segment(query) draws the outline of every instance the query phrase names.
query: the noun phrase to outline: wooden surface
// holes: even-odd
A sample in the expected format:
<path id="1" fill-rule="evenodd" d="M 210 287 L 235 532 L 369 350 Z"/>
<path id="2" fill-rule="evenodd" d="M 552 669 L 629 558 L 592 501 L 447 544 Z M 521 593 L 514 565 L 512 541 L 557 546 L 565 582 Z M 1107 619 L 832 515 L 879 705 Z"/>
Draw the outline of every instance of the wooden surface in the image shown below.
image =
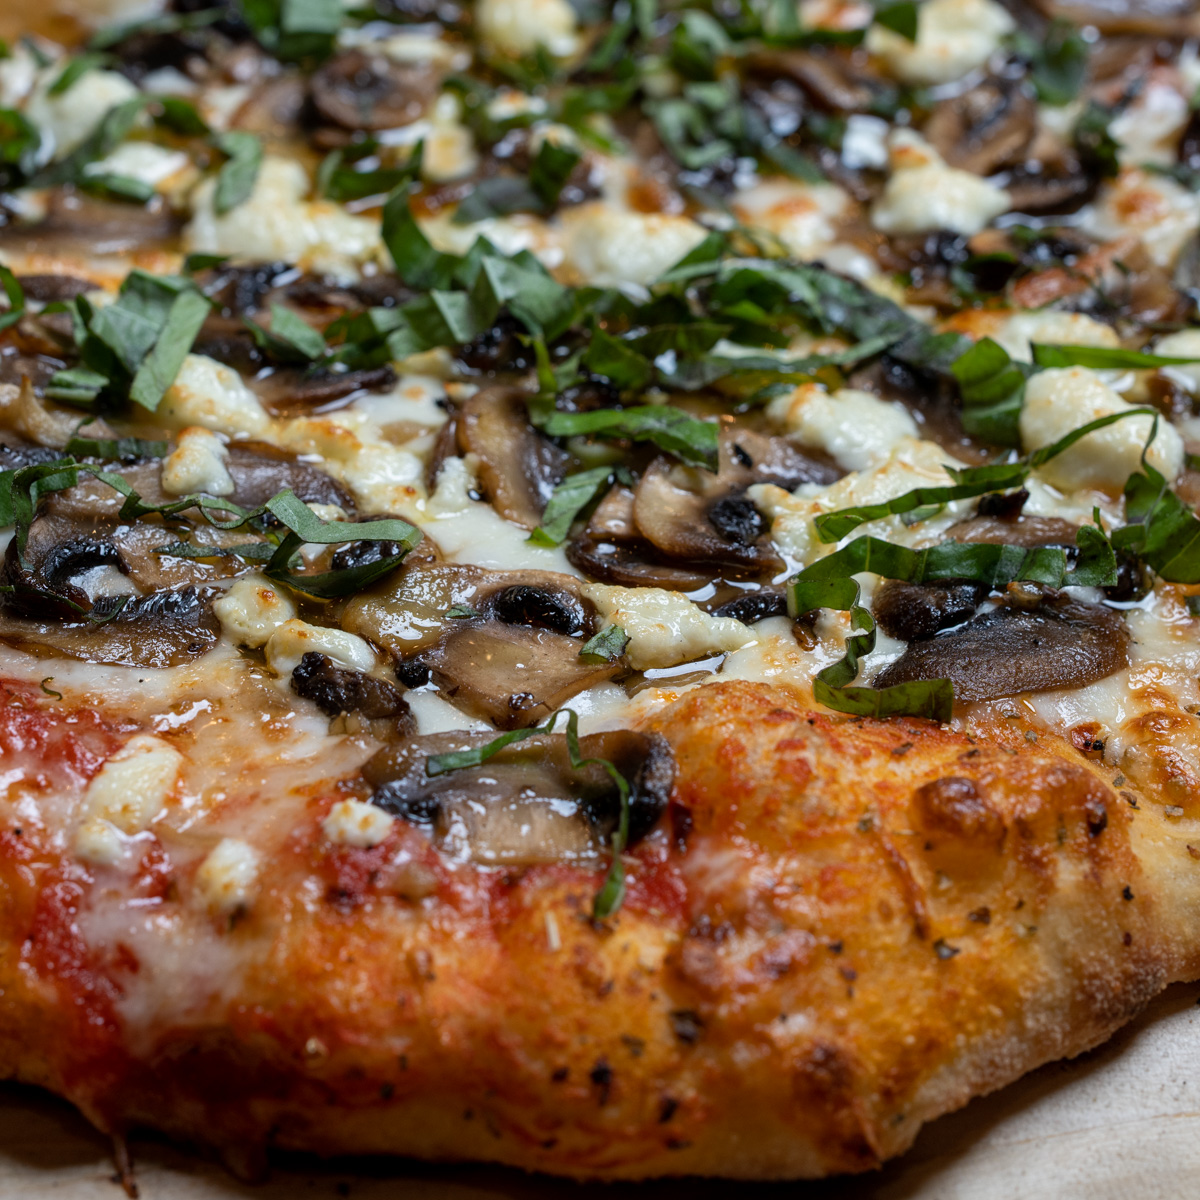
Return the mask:
<path id="1" fill-rule="evenodd" d="M 1105 1046 L 1072 1062 L 1052 1065 L 926 1129 L 909 1155 L 876 1175 L 811 1184 L 749 1186 L 693 1181 L 649 1185 L 581 1187 L 489 1168 L 442 1168 L 382 1161 L 322 1164 L 293 1159 L 280 1160 L 269 1183 L 255 1186 L 240 1184 L 216 1165 L 156 1140 L 138 1138 L 131 1145 L 142 1200 L 392 1200 L 607 1200 L 713 1200 L 735 1196 L 752 1200 L 1171 1200 L 1200 1192 L 1200 986 L 1173 987 L 1136 1022 Z M 106 1145 L 69 1107 L 30 1089 L 0 1086 L 0 1197 L 10 1200 L 121 1200 Z"/>

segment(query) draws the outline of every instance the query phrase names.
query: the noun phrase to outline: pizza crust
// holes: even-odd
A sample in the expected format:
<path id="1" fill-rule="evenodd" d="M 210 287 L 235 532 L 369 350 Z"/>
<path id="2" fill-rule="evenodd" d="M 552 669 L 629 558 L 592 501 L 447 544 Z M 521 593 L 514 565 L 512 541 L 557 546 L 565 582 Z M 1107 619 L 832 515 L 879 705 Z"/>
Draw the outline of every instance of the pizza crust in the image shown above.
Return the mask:
<path id="1" fill-rule="evenodd" d="M 145 1124 L 215 1148 L 248 1170 L 268 1144 L 330 1154 L 387 1152 L 437 1159 L 481 1158 L 579 1178 L 633 1179 L 687 1173 L 770 1180 L 867 1169 L 910 1145 L 922 1123 L 1051 1060 L 1099 1043 L 1171 980 L 1195 974 L 1184 921 L 1200 866 L 1157 808 L 1055 739 L 983 740 L 917 720 L 847 720 L 811 712 L 795 692 L 760 684 L 726 683 L 692 690 L 657 719 L 682 767 L 668 820 L 629 856 L 629 894 L 619 915 L 597 926 L 588 917 L 596 873 L 560 864 L 504 873 L 445 863 L 416 828 L 401 822 L 374 848 L 330 844 L 320 826 L 355 779 L 329 780 L 281 794 L 251 840 L 264 865 L 256 903 L 234 919 L 194 904 L 197 867 L 151 836 L 139 865 L 123 882 L 64 857 L 51 838 L 13 837 L 14 793 L 6 803 L 0 874 L 7 899 L 0 928 L 0 1072 L 57 1090 L 114 1133 Z M 71 743 L 72 768 L 52 786 L 77 795 L 124 738 L 94 718 L 85 743 L 68 716 L 23 693 L 43 746 Z M 209 964 L 207 993 L 168 943 Z"/>

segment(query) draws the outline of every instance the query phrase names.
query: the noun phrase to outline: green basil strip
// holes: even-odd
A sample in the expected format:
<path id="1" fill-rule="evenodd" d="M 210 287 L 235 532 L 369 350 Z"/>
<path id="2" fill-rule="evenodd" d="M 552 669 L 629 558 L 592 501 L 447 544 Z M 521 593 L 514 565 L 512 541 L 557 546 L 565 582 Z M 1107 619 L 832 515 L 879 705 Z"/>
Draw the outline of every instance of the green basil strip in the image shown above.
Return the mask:
<path id="1" fill-rule="evenodd" d="M 541 725 L 505 732 L 482 747 L 431 756 L 426 760 L 426 773 L 432 777 L 456 770 L 482 765 L 509 746 L 537 735 L 553 733 L 560 716 L 566 715 L 567 723 L 565 732 L 571 767 L 576 771 L 591 765 L 602 766 L 617 787 L 620 797 L 620 817 L 612 838 L 612 861 L 605 879 L 593 902 L 593 919 L 602 920 L 612 915 L 619 909 L 624 897 L 625 887 L 624 867 L 621 858 L 628 844 L 630 785 L 613 763 L 604 758 L 583 758 L 579 746 L 577 713 L 569 709 L 562 709 L 555 712 Z"/>
<path id="2" fill-rule="evenodd" d="M 1151 408 L 1137 408 L 1102 417 L 1077 428 L 1050 445 L 1033 452 L 1023 460 L 1009 464 L 990 464 L 975 468 L 944 468 L 955 481 L 954 486 L 917 488 L 886 502 L 853 507 L 815 516 L 813 522 L 819 540 L 826 544 L 836 542 L 862 524 L 894 515 L 902 515 L 927 509 L 930 516 L 946 503 L 1022 486 L 1031 472 L 1059 455 L 1086 436 L 1109 425 L 1133 416 L 1151 416 L 1155 419 L 1150 442 L 1156 437 L 1158 413 Z"/>
<path id="3" fill-rule="evenodd" d="M 1182 357 L 1164 356 L 1121 348 L 1058 344 L 1043 344 L 1033 343 L 1032 350 L 1034 364 L 1044 368 L 1060 368 L 1077 366 L 1095 369 L 1132 369 L 1155 368 L 1194 364 L 1200 360 L 1195 357 Z"/>
<path id="4" fill-rule="evenodd" d="M 951 371 L 958 383 L 963 403 L 962 416 L 964 430 L 972 436 L 1003 446 L 1018 446 L 1020 441 L 1018 424 L 1027 380 L 1034 370 L 1033 365 L 1015 362 L 999 344 L 990 338 L 983 338 L 953 362 Z"/>
<path id="5" fill-rule="evenodd" d="M 91 71 L 107 66 L 113 59 L 109 54 L 91 52 L 79 55 L 71 59 L 67 65 L 50 86 L 47 93 L 50 96 L 60 96 L 69 90 L 78 80 Z"/>
<path id="6" fill-rule="evenodd" d="M 0 331 L 8 328 L 20 321 L 25 313 L 26 301 L 22 286 L 11 270 L 6 266 L 0 265 L 0 283 L 7 298 L 9 306 L 7 312 L 0 312 Z"/>
<path id="7" fill-rule="evenodd" d="M 595 665 L 601 665 L 611 663 L 623 655 L 630 641 L 630 637 L 620 625 L 610 625 L 587 641 L 580 650 L 579 657 L 583 662 Z"/>
<path id="8" fill-rule="evenodd" d="M 239 131 L 232 131 L 220 135 L 216 140 L 217 146 L 229 159 L 219 170 L 214 198 L 214 211 L 219 215 L 223 215 L 247 200 L 253 191 L 261 167 L 263 156 L 263 146 L 260 138 L 255 134 Z"/>
<path id="9" fill-rule="evenodd" d="M 1131 475 L 1124 489 L 1128 525 L 1114 531 L 1111 542 L 1119 550 L 1136 553 L 1166 582 L 1189 584 L 1200 582 L 1200 522 L 1189 507 L 1171 490 L 1165 477 L 1146 461 L 1143 455 L 1142 472 Z"/>
<path id="10" fill-rule="evenodd" d="M 528 540 L 534 544 L 550 547 L 559 545 L 566 538 L 572 524 L 578 515 L 607 489 L 614 476 L 614 467 L 603 466 L 569 476 L 555 488 L 546 506 L 541 523 L 532 533 Z"/>
<path id="11" fill-rule="evenodd" d="M 814 699 L 828 708 L 853 715 L 880 718 L 900 716 L 922 717 L 944 723 L 950 720 L 953 712 L 953 685 L 949 679 L 914 681 L 880 689 L 850 686 L 858 676 L 861 660 L 875 649 L 876 627 L 872 614 L 859 603 L 860 587 L 851 577 L 793 581 L 789 595 L 789 605 L 795 604 L 797 613 L 825 607 L 851 612 L 851 628 L 859 631 L 846 638 L 844 658 L 819 671 L 813 682 Z"/>
<path id="12" fill-rule="evenodd" d="M 77 437 L 71 437 L 63 451 L 67 457 L 91 457 L 111 461 L 131 463 L 144 459 L 156 459 L 165 457 L 169 449 L 169 442 L 145 440 L 138 438 L 100 439 Z"/>
<path id="13" fill-rule="evenodd" d="M 130 398 L 148 410 L 154 411 L 176 378 L 210 310 L 210 302 L 200 292 L 186 291 L 179 294 L 173 302 L 165 323 L 152 349 L 138 367 L 130 388 Z"/>
<path id="14" fill-rule="evenodd" d="M 918 36 L 919 20 L 917 7 L 913 0 L 902 0 L 898 2 L 890 3 L 885 0 L 882 4 L 878 2 L 873 23 L 892 31 L 911 42 L 915 42 Z"/>
<path id="15" fill-rule="evenodd" d="M 190 14 L 168 14 L 106 26 L 97 32 L 89 41 L 88 48 L 92 50 L 103 50 L 115 45 L 137 34 L 159 35 L 201 28 L 223 19 L 227 14 L 223 8 L 214 7 Z"/>
<path id="16" fill-rule="evenodd" d="M 156 196 L 156 188 L 144 181 L 130 176 L 108 173 L 86 167 L 75 185 L 85 192 L 107 198 L 127 201 L 140 204 L 146 204 Z"/>
<path id="17" fill-rule="evenodd" d="M 670 405 L 642 405 L 625 409 L 606 409 L 577 413 L 554 412 L 533 419 L 548 436 L 567 437 L 589 434 L 616 438 L 627 437 L 637 441 L 650 441 L 680 458 L 685 463 L 715 471 L 718 463 L 718 424 L 695 418 Z"/>
<path id="18" fill-rule="evenodd" d="M 259 347 L 276 358 L 286 362 L 308 363 L 324 357 L 327 352 L 327 344 L 323 335 L 292 310 L 272 301 L 271 308 L 271 327 L 269 331 L 248 318 L 243 318 Z"/>

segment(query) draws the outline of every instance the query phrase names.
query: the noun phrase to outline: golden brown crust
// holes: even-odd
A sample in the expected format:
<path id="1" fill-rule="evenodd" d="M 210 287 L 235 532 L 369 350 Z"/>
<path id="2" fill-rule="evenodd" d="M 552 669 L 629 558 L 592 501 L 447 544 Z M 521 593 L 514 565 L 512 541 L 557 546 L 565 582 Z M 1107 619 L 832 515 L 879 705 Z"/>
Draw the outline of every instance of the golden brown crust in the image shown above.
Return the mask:
<path id="1" fill-rule="evenodd" d="M 353 779 L 280 797 L 269 835 L 268 885 L 248 915 L 228 929 L 188 907 L 189 868 L 172 866 L 170 848 L 151 846 L 125 897 L 100 891 L 84 870 L 10 827 L 0 844 L 0 1071 L 55 1087 L 109 1129 L 147 1123 L 238 1156 L 269 1142 L 325 1152 L 392 1152 L 438 1158 L 483 1158 L 580 1177 L 637 1178 L 682 1172 L 753 1178 L 810 1176 L 867 1168 L 908 1147 L 922 1123 L 1049 1060 L 1095 1045 L 1188 966 L 1176 907 L 1161 896 L 1163 874 L 1195 863 L 1149 802 L 1114 786 L 1073 748 L 1057 741 L 984 742 L 917 720 L 846 720 L 809 712 L 790 691 L 733 682 L 693 690 L 658 719 L 682 766 L 671 817 L 630 856 L 628 900 L 618 917 L 597 927 L 587 918 L 595 873 L 561 866 L 506 873 L 446 865 L 416 829 L 403 825 L 374 850 L 329 847 L 319 836 L 320 820 Z M 81 914 L 128 901 L 157 895 L 166 927 L 225 972 L 209 995 L 173 996 L 172 958 L 80 935 Z M 46 784 L 64 790 L 93 773 L 118 740 L 95 720 L 66 773 Z M 44 758 L 63 754 L 54 739 L 85 737 L 38 710 Z"/>

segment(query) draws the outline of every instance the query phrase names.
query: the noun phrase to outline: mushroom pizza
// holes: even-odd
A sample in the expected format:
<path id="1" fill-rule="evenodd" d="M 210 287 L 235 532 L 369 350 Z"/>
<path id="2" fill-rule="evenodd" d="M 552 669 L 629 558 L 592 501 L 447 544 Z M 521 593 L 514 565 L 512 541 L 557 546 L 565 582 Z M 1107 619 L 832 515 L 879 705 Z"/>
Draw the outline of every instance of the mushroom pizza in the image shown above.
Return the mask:
<path id="1" fill-rule="evenodd" d="M 145 1126 L 216 1151 L 243 1175 L 261 1171 L 270 1148 L 484 1160 L 579 1178 L 811 1177 L 872 1167 L 907 1148 L 923 1123 L 1046 1062 L 1098 1044 L 1169 982 L 1200 975 L 1200 364 L 1200 7 L 1191 0 L 171 0 L 6 3 L 0 79 L 0 1074 L 53 1089 L 113 1136 L 128 1184 L 127 1133 Z"/>

